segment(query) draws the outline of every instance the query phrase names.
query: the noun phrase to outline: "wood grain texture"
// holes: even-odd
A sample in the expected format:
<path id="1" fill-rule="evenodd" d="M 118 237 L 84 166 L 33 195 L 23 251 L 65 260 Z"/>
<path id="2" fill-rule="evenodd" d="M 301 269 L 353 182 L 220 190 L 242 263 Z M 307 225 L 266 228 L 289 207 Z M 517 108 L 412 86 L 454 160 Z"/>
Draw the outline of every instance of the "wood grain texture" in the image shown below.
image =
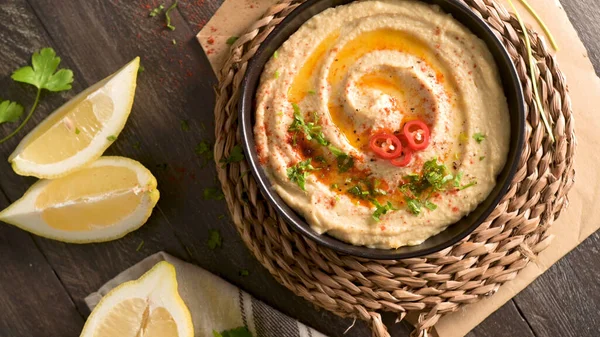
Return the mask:
<path id="1" fill-rule="evenodd" d="M 78 313 L 87 313 L 82 298 L 121 271 L 156 251 L 162 250 L 195 263 L 237 285 L 274 307 L 331 336 L 340 336 L 354 322 L 315 308 L 277 283 L 247 250 L 229 219 L 224 201 L 204 200 L 203 189 L 217 186 L 214 166 L 195 154 L 194 149 L 200 141 L 213 141 L 214 74 L 194 36 L 216 10 L 222 1 L 198 0 L 182 0 L 172 16 L 176 31 L 165 30 L 162 17 L 148 18 L 149 9 L 159 1 L 147 0 L 76 0 L 62 1 L 40 0 L 0 0 L 0 96 L 30 104 L 35 93 L 31 88 L 15 84 L 8 78 L 12 70 L 28 63 L 32 52 L 47 46 L 52 46 L 63 59 L 63 66 L 75 70 L 74 90 L 61 94 L 48 94 L 31 122 L 19 136 L 0 146 L 0 157 L 6 158 L 24 134 L 67 99 L 116 70 L 138 54 L 146 71 L 139 75 L 136 97 L 131 116 L 123 132 L 107 153 L 127 156 L 139 160 L 153 172 L 158 179 L 161 199 L 150 221 L 139 230 L 120 240 L 102 244 L 70 245 L 31 236 L 13 227 L 0 226 L 0 261 L 7 265 L 8 272 L 0 277 L 0 311 L 10 313 L 0 319 L 0 336 L 23 337 L 28 336 L 69 337 L 78 335 L 84 321 Z M 546 273 L 513 301 L 509 302 L 470 333 L 469 337 L 523 336 L 528 337 L 581 336 L 588 332 L 600 331 L 597 316 L 585 313 L 599 311 L 597 250 L 598 238 L 597 234 Z M 600 70 L 600 45 L 596 38 L 599 34 L 600 4 L 595 0 L 563 0 L 564 5 L 589 50 L 592 61 Z M 0 188 L 11 202 L 17 199 L 35 179 L 16 176 L 6 162 L 0 159 Z M 410 330 L 404 323 L 394 325 L 395 316 L 383 315 L 393 336 L 407 336 Z M 223 237 L 223 247 L 211 251 L 206 244 L 209 229 L 218 229 Z M 364 323 L 358 321 L 346 336 L 369 336 L 370 332 Z M 49 304 L 34 305 L 48 292 L 52 292 Z M 39 287 L 35 292 L 25 291 L 32 283 Z M 0 207 L 8 206 L 8 200 L 0 196 Z M 181 130 L 182 121 L 189 123 L 189 131 Z M 0 134 L 6 134 L 10 128 L 0 125 Z M 251 271 L 248 276 L 240 276 L 242 268 Z M 135 251 L 142 239 L 145 243 L 140 251 Z M 22 319 L 30 314 L 35 320 Z M 580 305 L 587 300 L 595 303 Z"/>
<path id="2" fill-rule="evenodd" d="M 600 39 L 598 38 L 600 33 L 600 2 L 597 0 L 562 0 L 561 2 L 571 21 L 588 51 L 590 59 L 595 67 L 596 74 L 600 75 Z"/>
<path id="3" fill-rule="evenodd" d="M 564 337 L 595 336 L 600 332 L 600 262 L 598 258 L 600 243 L 600 235 L 598 232 L 592 235 L 566 257 L 560 260 L 545 273 L 520 293 L 515 299 L 516 304 L 535 332 L 536 336 L 554 336 L 558 333 Z"/>
<path id="4" fill-rule="evenodd" d="M 84 319 L 77 310 L 69 295 L 36 245 L 29 234 L 11 226 L 0 226 L 0 264 L 2 268 L 0 275 L 0 336 L 45 336 L 49 331 L 51 336 L 77 336 L 83 325 Z M 0 201 L 6 202 L 4 195 L 0 195 Z"/>

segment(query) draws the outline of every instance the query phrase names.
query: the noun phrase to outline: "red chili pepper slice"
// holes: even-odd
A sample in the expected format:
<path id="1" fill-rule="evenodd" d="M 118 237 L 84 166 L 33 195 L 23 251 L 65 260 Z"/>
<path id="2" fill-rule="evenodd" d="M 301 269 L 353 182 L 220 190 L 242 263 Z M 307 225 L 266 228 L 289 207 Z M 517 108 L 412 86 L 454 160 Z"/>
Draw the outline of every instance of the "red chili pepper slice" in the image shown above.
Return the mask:
<path id="1" fill-rule="evenodd" d="M 387 133 L 381 133 L 375 135 L 371 137 L 369 144 L 370 148 L 380 157 L 386 159 L 390 159 L 398 157 L 402 152 L 402 145 L 399 139 L 395 136 L 391 134 Z"/>
<path id="2" fill-rule="evenodd" d="M 412 158 L 413 151 L 410 147 L 406 146 L 408 145 L 408 141 L 406 136 L 402 134 L 398 137 L 401 142 L 403 146 L 402 152 L 401 155 L 395 158 L 390 160 L 391 164 L 398 167 L 405 167 L 411 162 Z"/>
<path id="3" fill-rule="evenodd" d="M 428 146 L 430 137 L 430 131 L 427 125 L 423 121 L 419 120 L 414 120 L 406 123 L 403 129 L 403 133 L 406 137 L 409 147 L 414 150 L 417 151 L 425 149 Z"/>

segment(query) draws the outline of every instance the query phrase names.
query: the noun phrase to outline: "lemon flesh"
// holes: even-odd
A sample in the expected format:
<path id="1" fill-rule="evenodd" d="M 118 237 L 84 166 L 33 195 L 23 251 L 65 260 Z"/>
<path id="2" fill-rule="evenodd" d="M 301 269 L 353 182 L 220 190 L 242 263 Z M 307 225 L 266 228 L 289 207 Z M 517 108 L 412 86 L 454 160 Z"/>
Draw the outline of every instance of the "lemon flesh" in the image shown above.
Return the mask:
<path id="1" fill-rule="evenodd" d="M 67 242 L 99 242 L 118 238 L 138 228 L 146 221 L 159 198 L 156 180 L 148 170 L 136 161 L 121 157 L 102 157 L 89 166 L 64 177 L 53 180 L 40 180 L 27 191 L 24 196 L 0 213 L 1 220 L 42 236 Z"/>
<path id="2" fill-rule="evenodd" d="M 139 279 L 124 283 L 111 291 L 103 298 L 93 310 L 84 327 L 80 337 L 112 337 L 116 336 L 125 337 L 194 337 L 194 331 L 190 312 L 178 293 L 175 268 L 167 262 L 163 261 L 156 265 Z"/>
<path id="3" fill-rule="evenodd" d="M 58 109 L 50 115 L 24 138 L 9 158 L 16 173 L 23 175 L 31 175 L 40 178 L 54 178 L 63 176 L 88 164 L 99 157 L 112 143 L 124 126 L 131 110 L 135 93 L 137 75 L 139 67 L 139 58 L 136 58 L 117 72 L 85 90 Z"/>

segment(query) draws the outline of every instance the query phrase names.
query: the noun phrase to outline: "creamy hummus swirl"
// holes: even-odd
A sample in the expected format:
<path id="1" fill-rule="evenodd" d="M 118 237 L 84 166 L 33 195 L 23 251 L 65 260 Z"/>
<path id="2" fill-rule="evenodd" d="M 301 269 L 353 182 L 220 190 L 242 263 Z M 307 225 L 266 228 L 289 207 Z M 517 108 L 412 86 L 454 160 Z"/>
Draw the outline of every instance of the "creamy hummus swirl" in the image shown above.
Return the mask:
<path id="1" fill-rule="evenodd" d="M 259 159 L 278 194 L 316 230 L 356 245 L 385 248 L 415 245 L 438 233 L 470 212 L 489 195 L 496 183 L 496 177 L 505 164 L 510 136 L 510 126 L 508 108 L 494 59 L 484 43 L 449 15 L 434 6 L 414 1 L 364 1 L 329 9 L 311 18 L 281 46 L 265 67 L 256 96 L 256 119 L 254 131 Z M 429 147 L 414 154 L 408 167 L 396 167 L 369 150 L 369 139 L 376 132 L 400 132 L 403 124 L 415 118 L 425 122 L 431 133 Z M 424 163 L 435 159 L 446 166 L 448 175 L 461 178 L 457 188 L 448 187 L 429 194 L 426 199 L 437 207 L 424 207 L 416 214 L 408 208 L 406 194 L 400 190 L 408 175 L 421 175 Z M 301 130 L 289 131 L 295 120 L 295 106 L 305 123 L 312 123 L 326 140 L 306 139 Z M 380 193 L 360 195 L 352 189 L 361 182 L 370 181 Z M 352 157 L 351 169 L 342 169 L 330 146 Z M 312 169 L 303 171 L 296 180 L 290 170 L 299 164 L 310 163 Z M 375 204 L 386 205 L 394 205 L 377 220 L 374 216 Z"/>

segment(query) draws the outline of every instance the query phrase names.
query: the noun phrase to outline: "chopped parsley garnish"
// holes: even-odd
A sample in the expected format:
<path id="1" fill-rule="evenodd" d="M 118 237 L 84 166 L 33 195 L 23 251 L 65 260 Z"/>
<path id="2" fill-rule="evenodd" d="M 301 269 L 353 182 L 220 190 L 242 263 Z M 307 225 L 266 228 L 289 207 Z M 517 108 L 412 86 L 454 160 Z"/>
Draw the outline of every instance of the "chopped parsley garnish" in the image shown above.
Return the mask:
<path id="1" fill-rule="evenodd" d="M 205 188 L 203 192 L 203 196 L 205 200 L 220 200 L 224 199 L 224 195 L 221 189 L 215 187 L 211 187 L 209 188 Z"/>
<path id="2" fill-rule="evenodd" d="M 454 189 L 463 190 L 476 184 L 476 180 L 466 185 L 461 185 L 461 181 L 464 173 L 460 172 L 455 176 L 449 173 L 447 167 L 443 164 L 437 162 L 437 157 L 424 163 L 421 175 L 413 174 L 404 177 L 406 183 L 399 188 L 404 195 L 408 211 L 416 215 L 420 214 L 423 206 L 430 210 L 435 210 L 438 206 L 429 200 L 433 193 Z"/>
<path id="3" fill-rule="evenodd" d="M 197 155 L 202 156 L 206 159 L 208 160 L 212 158 L 213 157 L 213 153 L 211 148 L 211 144 L 207 141 L 202 140 L 197 146 L 196 146 L 194 151 Z"/>
<path id="4" fill-rule="evenodd" d="M 243 276 L 244 277 L 249 275 L 249 271 L 245 269 L 240 271 L 240 276 Z"/>
<path id="5" fill-rule="evenodd" d="M 339 187 L 340 186 L 336 183 L 335 183 L 331 185 L 331 188 L 334 189 L 338 189 Z"/>
<path id="6" fill-rule="evenodd" d="M 296 183 L 302 190 L 306 190 L 305 188 L 306 178 L 310 175 L 309 171 L 314 171 L 315 169 L 311 164 L 311 160 L 310 158 L 306 160 L 298 162 L 298 163 L 292 166 L 287 168 L 287 175 L 291 182 Z"/>
<path id="7" fill-rule="evenodd" d="M 178 3 L 178 1 L 176 0 L 172 5 L 168 7 L 165 13 L 166 25 L 167 28 L 173 31 L 174 29 L 175 31 L 175 26 L 171 25 L 171 21 L 170 12 L 177 7 Z"/>
<path id="8" fill-rule="evenodd" d="M 180 125 L 182 131 L 186 131 L 186 132 L 190 130 L 189 122 L 186 120 L 181 120 Z"/>
<path id="9" fill-rule="evenodd" d="M 312 95 L 316 94 L 316 91 L 314 90 L 308 90 L 308 94 Z"/>
<path id="10" fill-rule="evenodd" d="M 216 248 L 220 248 L 222 245 L 222 239 L 220 234 L 218 230 L 209 230 L 209 238 L 207 242 L 208 248 L 212 250 Z"/>
<path id="11" fill-rule="evenodd" d="M 414 214 L 417 215 L 421 213 L 421 210 L 422 204 L 419 199 L 413 198 L 406 196 L 405 195 L 405 199 L 407 206 L 408 211 L 409 211 Z"/>
<path id="12" fill-rule="evenodd" d="M 252 336 L 248 329 L 244 326 L 245 327 L 241 327 L 225 331 L 224 331 L 220 333 L 214 330 L 212 331 L 213 333 L 213 337 L 252 337 Z"/>
<path id="13" fill-rule="evenodd" d="M 481 161 L 482 161 L 487 157 L 483 156 L 480 156 L 479 159 Z"/>
<path id="14" fill-rule="evenodd" d="M 306 122 L 302 114 L 298 105 L 292 102 L 292 106 L 294 111 L 294 119 L 288 130 L 291 132 L 302 132 L 308 141 L 314 140 L 319 144 L 328 148 L 328 149 L 336 158 L 338 166 L 339 172 L 342 173 L 346 172 L 354 166 L 354 158 L 331 144 L 325 137 L 321 127 L 314 122 Z M 317 115 L 313 120 L 317 121 Z"/>
<path id="15" fill-rule="evenodd" d="M 149 17 L 154 17 L 161 13 L 164 9 L 164 5 L 162 4 L 159 5 L 159 6 L 151 10 L 149 14 Z"/>
<path id="16" fill-rule="evenodd" d="M 480 143 L 487 137 L 483 134 L 481 133 L 476 133 L 473 135 L 473 139 L 478 143 Z"/>
<path id="17" fill-rule="evenodd" d="M 80 134 L 80 129 L 78 128 L 75 129 L 75 133 L 76 135 Z"/>
<path id="18" fill-rule="evenodd" d="M 432 210 L 432 211 L 436 209 L 437 209 L 438 206 L 437 205 L 433 203 L 428 200 L 426 200 L 424 206 L 430 210 Z"/>
<path id="19" fill-rule="evenodd" d="M 276 59 L 278 58 L 278 51 L 275 51 L 273 54 L 273 58 Z"/>
<path id="20" fill-rule="evenodd" d="M 244 158 L 243 150 L 240 144 L 234 146 L 231 150 L 229 157 L 221 159 L 221 161 L 220 162 L 225 164 L 241 162 Z"/>
<path id="21" fill-rule="evenodd" d="M 278 70 L 276 70 L 274 74 L 274 78 L 277 79 L 280 77 L 280 71 Z"/>
<path id="22" fill-rule="evenodd" d="M 140 64 L 138 70 L 138 74 L 143 73 L 145 71 L 145 67 L 144 66 Z"/>
<path id="23" fill-rule="evenodd" d="M 136 252 L 139 252 L 142 248 L 144 244 L 144 240 L 142 240 L 138 245 L 136 249 Z"/>
<path id="24" fill-rule="evenodd" d="M 391 211 L 398 210 L 398 209 L 394 207 L 390 201 L 386 201 L 388 202 L 384 205 L 381 205 L 377 200 L 373 199 L 370 199 L 371 203 L 373 203 L 376 208 L 376 209 L 372 215 L 372 218 L 376 220 L 376 221 L 380 221 L 381 216 L 386 214 Z"/>
<path id="25" fill-rule="evenodd" d="M 228 45 L 232 45 L 235 41 L 237 41 L 239 37 L 237 36 L 233 36 L 229 37 L 226 41 L 227 46 Z"/>
<path id="26" fill-rule="evenodd" d="M 111 135 L 107 137 L 107 140 L 113 142 L 118 138 L 114 135 Z"/>

